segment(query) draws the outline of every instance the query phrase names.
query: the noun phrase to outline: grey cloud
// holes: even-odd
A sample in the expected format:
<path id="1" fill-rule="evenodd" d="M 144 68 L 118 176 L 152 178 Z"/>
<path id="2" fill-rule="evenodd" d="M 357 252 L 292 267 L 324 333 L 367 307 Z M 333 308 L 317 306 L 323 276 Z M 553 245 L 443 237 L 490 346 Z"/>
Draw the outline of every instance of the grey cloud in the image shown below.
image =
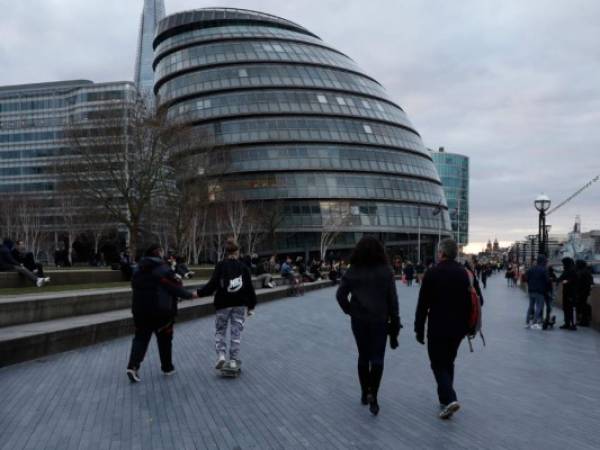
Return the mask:
<path id="1" fill-rule="evenodd" d="M 533 198 L 543 190 L 558 202 L 600 171 L 600 84 L 600 55 L 596 49 L 600 38 L 600 2 L 593 0 L 518 1 L 466 0 L 455 2 L 440 0 L 385 0 L 376 2 L 331 0 L 284 2 L 273 0 L 200 2 L 196 0 L 166 0 L 168 13 L 186 9 L 217 5 L 255 9 L 279 15 L 300 23 L 355 60 L 388 89 L 390 95 L 407 113 L 429 147 L 445 146 L 447 150 L 471 156 L 471 241 L 484 241 L 496 235 L 501 241 L 522 238 L 525 230 L 536 231 L 536 217 L 532 205 Z M 98 81 L 131 79 L 142 0 L 32 0 L 2 1 L 1 27 L 3 38 L 0 42 L 0 85 L 86 77 Z M 550 218 L 555 230 L 568 231 L 576 213 L 581 213 L 586 227 L 600 228 L 600 183 Z"/>

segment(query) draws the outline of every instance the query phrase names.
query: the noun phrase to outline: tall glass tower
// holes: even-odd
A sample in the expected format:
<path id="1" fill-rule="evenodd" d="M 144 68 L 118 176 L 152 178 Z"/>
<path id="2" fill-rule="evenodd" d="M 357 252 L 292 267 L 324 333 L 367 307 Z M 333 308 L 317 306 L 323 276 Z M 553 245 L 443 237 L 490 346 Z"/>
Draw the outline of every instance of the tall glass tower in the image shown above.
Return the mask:
<path id="1" fill-rule="evenodd" d="M 164 0 L 144 0 L 144 5 L 140 23 L 135 69 L 134 81 L 141 93 L 145 95 L 151 95 L 154 80 L 152 67 L 153 57 L 153 50 L 152 43 L 157 24 L 165 15 L 165 9 Z"/>

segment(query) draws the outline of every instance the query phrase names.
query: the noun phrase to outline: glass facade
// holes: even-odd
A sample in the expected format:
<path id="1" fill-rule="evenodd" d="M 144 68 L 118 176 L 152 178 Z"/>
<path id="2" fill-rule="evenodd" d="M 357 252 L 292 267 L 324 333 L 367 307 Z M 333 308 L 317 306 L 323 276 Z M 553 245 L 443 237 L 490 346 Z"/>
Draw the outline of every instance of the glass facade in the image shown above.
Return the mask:
<path id="1" fill-rule="evenodd" d="M 153 57 L 153 50 L 152 43 L 157 24 L 165 15 L 165 11 L 164 0 L 144 0 L 144 6 L 140 21 L 135 68 L 134 80 L 140 91 L 144 95 L 149 94 L 151 95 L 154 82 L 154 76 L 152 67 Z"/>
<path id="2" fill-rule="evenodd" d="M 223 8 L 210 8 L 179 13 L 167 17 L 159 23 L 154 42 L 155 91 L 158 108 L 166 112 L 169 118 L 194 127 L 200 136 L 209 137 L 217 150 L 198 158 L 207 147 L 200 144 L 189 165 L 199 165 L 197 172 L 215 177 L 210 188 L 216 202 L 232 197 L 267 205 L 272 201 L 282 202 L 285 215 L 282 232 L 289 234 L 288 248 L 312 250 L 324 225 L 337 218 L 343 232 L 340 241 L 350 246 L 364 233 L 378 233 L 392 240 L 415 241 L 419 229 L 424 240 L 436 241 L 439 233 L 450 234 L 450 222 L 443 189 L 430 154 L 402 108 L 395 103 L 382 86 L 346 55 L 323 42 L 319 37 L 291 21 L 258 12 Z M 439 204 L 442 208 L 442 214 L 434 214 Z"/>
<path id="3" fill-rule="evenodd" d="M 136 93 L 134 83 L 122 82 L 96 84 L 86 80 L 71 81 L 0 87 L 0 195 L 26 194 L 43 198 L 48 205 L 52 205 L 57 178 L 53 173 L 56 162 L 68 154 L 68 144 L 64 129 L 70 123 L 93 119 L 98 110 L 121 104 L 125 100 L 134 98 Z M 52 221 L 43 219 L 47 224 Z"/>
<path id="4" fill-rule="evenodd" d="M 443 185 L 448 205 L 448 209 L 452 225 L 452 231 L 456 240 L 462 245 L 467 245 L 469 241 L 469 158 L 463 155 L 452 153 L 448 153 L 442 150 L 436 152 L 432 150 L 432 156 Z"/>

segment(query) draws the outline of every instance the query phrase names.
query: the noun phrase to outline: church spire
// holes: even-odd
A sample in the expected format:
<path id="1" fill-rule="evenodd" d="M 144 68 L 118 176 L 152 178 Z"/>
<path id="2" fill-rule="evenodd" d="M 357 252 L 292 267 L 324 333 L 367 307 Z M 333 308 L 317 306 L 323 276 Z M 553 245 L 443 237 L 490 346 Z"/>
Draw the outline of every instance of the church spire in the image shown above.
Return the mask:
<path id="1" fill-rule="evenodd" d="M 152 91 L 154 78 L 152 69 L 153 53 L 152 43 L 158 22 L 165 17 L 165 7 L 164 0 L 144 0 L 144 5 L 140 23 L 135 69 L 134 80 L 140 91 L 143 95 L 152 95 Z"/>

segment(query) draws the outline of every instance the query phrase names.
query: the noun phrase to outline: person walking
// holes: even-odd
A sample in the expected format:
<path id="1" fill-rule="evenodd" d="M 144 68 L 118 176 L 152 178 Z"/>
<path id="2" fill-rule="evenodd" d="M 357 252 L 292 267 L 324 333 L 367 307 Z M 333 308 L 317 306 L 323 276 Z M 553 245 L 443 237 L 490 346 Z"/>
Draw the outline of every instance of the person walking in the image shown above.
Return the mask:
<path id="1" fill-rule="evenodd" d="M 132 343 L 129 361 L 126 373 L 132 383 L 141 381 L 139 370 L 146 353 L 152 334 L 156 335 L 162 372 L 166 375 L 171 375 L 175 373 L 175 368 L 172 362 L 172 344 L 174 323 L 177 312 L 177 298 L 187 299 L 196 298 L 196 294 L 183 288 L 180 281 L 164 258 L 164 251 L 160 245 L 155 244 L 149 247 L 132 275 L 132 311 L 135 328 L 135 333 Z"/>
<path id="2" fill-rule="evenodd" d="M 396 349 L 398 335 L 401 328 L 397 293 L 393 271 L 389 263 L 382 244 L 375 237 L 365 236 L 357 243 L 350 260 L 350 267 L 342 277 L 336 294 L 336 298 L 343 312 L 351 317 L 351 327 L 355 338 L 358 351 L 358 376 L 361 389 L 361 401 L 363 405 L 369 405 L 370 412 L 374 415 L 379 414 L 378 393 L 383 373 L 386 342 L 389 334 L 391 347 Z"/>
<path id="3" fill-rule="evenodd" d="M 406 279 L 407 286 L 411 287 L 414 277 L 414 267 L 411 262 L 408 262 L 404 270 L 405 279 Z"/>
<path id="4" fill-rule="evenodd" d="M 441 411 L 438 416 L 442 419 L 448 419 L 461 408 L 453 386 L 454 380 L 454 364 L 458 349 L 463 339 L 468 333 L 471 308 L 470 281 L 468 274 L 464 267 L 455 261 L 458 251 L 457 243 L 451 239 L 444 239 L 439 246 L 439 263 L 426 272 L 420 290 L 414 325 L 417 343 L 425 345 L 425 325 L 427 321 L 427 348 L 432 370 L 437 383 L 437 390 Z"/>
<path id="5" fill-rule="evenodd" d="M 561 275 L 558 279 L 558 283 L 562 285 L 562 297 L 564 317 L 564 323 L 560 327 L 560 329 L 575 331 L 577 329 L 574 317 L 574 309 L 576 304 L 577 282 L 577 274 L 575 268 L 575 263 L 573 259 L 569 257 L 565 257 L 561 261 L 563 265 L 563 271 Z"/>
<path id="6" fill-rule="evenodd" d="M 582 260 L 576 260 L 576 273 L 577 277 L 576 282 L 576 309 L 577 325 L 585 327 L 589 327 L 591 320 L 591 307 L 588 302 L 588 298 L 591 292 L 591 287 L 594 283 L 593 277 L 589 268 L 586 262 Z"/>
<path id="7" fill-rule="evenodd" d="M 241 365 L 240 355 L 241 337 L 247 315 L 253 315 L 257 300 L 249 269 L 239 259 L 239 246 L 232 238 L 225 243 L 225 259 L 218 262 L 208 283 L 197 291 L 199 298 L 214 294 L 214 306 L 216 310 L 215 325 L 215 347 L 217 355 L 216 369 L 221 369 L 227 364 L 228 369 L 235 370 L 240 369 Z M 226 335 L 229 327 L 230 333 L 229 353 L 227 348 Z"/>
<path id="8" fill-rule="evenodd" d="M 525 275 L 527 283 L 529 299 L 529 304 L 526 317 L 526 329 L 541 330 L 542 328 L 544 303 L 546 298 L 551 295 L 551 282 L 547 267 L 547 260 L 544 254 L 537 257 L 537 264 L 529 269 Z"/>

